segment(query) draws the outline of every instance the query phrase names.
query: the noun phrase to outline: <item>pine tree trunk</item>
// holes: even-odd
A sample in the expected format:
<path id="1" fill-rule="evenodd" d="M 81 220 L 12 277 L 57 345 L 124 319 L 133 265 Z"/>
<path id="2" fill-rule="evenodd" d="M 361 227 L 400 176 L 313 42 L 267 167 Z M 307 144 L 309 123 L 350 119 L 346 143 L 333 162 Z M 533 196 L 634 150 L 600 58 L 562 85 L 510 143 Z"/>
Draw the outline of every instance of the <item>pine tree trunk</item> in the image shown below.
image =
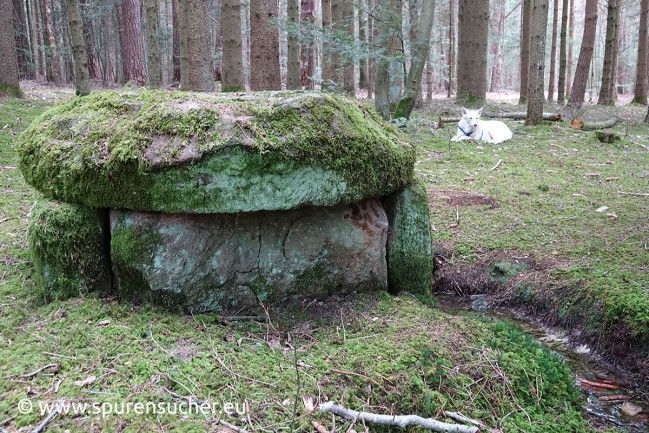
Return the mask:
<path id="1" fill-rule="evenodd" d="M 355 96 L 355 88 L 356 90 L 354 67 L 354 56 L 353 55 L 348 55 L 342 56 L 343 73 L 342 75 L 344 91 L 350 95 Z M 354 3 L 350 1 L 342 0 L 342 17 L 341 28 L 347 36 L 353 38 L 354 34 Z"/>
<path id="2" fill-rule="evenodd" d="M 28 40 L 27 21 L 23 5 L 23 0 L 13 0 L 13 7 L 8 10 L 10 14 L 13 8 L 14 22 L 14 33 L 19 71 L 19 76 L 25 79 L 33 78 L 32 68 L 30 67 L 31 59 L 31 51 Z"/>
<path id="3" fill-rule="evenodd" d="M 432 50 L 428 50 L 430 51 L 427 59 L 426 66 L 426 100 L 431 102 L 433 95 L 433 91 L 434 79 L 433 75 L 432 56 Z"/>
<path id="4" fill-rule="evenodd" d="M 176 82 L 180 82 L 181 75 L 180 56 L 180 44 L 181 46 L 180 31 L 179 4 L 178 5 L 179 0 L 172 0 L 172 18 L 173 32 L 172 65 L 173 70 L 172 77 L 172 81 Z"/>
<path id="5" fill-rule="evenodd" d="M 560 39 L 559 60 L 558 89 L 557 103 L 562 106 L 565 102 L 566 77 L 567 43 L 568 7 L 569 0 L 563 0 L 562 10 L 561 34 Z"/>
<path id="6" fill-rule="evenodd" d="M 396 14 L 399 14 L 398 20 L 400 21 L 400 11 L 396 11 L 392 9 L 394 3 L 390 0 L 379 0 L 379 9 L 378 13 L 380 26 L 380 32 L 377 40 L 382 48 L 382 55 L 376 60 L 375 92 L 375 106 L 378 112 L 385 120 L 389 120 L 391 116 L 390 109 L 390 64 L 391 62 L 389 57 L 400 45 L 398 40 L 395 36 L 393 25 L 396 20 Z"/>
<path id="7" fill-rule="evenodd" d="M 67 12 L 71 38 L 72 42 L 72 50 L 75 66 L 75 76 L 76 94 L 80 96 L 88 95 L 90 92 L 90 81 L 87 56 L 86 51 L 86 46 L 83 33 L 83 24 L 80 9 L 79 0 L 67 0 Z"/>
<path id="8" fill-rule="evenodd" d="M 343 84 L 342 80 L 343 76 L 342 71 L 342 58 L 338 46 L 330 46 L 331 80 L 331 87 L 335 88 Z M 342 3 L 343 0 L 331 0 L 331 30 L 334 36 L 343 30 L 341 30 L 343 16 Z"/>
<path id="9" fill-rule="evenodd" d="M 36 71 L 36 78 L 39 79 L 45 77 L 46 73 L 45 69 L 46 63 L 45 58 L 43 36 L 41 15 L 40 8 L 40 2 L 37 0 L 29 0 L 31 16 L 32 26 L 31 26 L 33 46 L 33 56 L 35 61 Z"/>
<path id="10" fill-rule="evenodd" d="M 301 89 L 302 84 L 301 75 L 301 65 L 300 42 L 296 36 L 289 32 L 288 38 L 287 61 L 287 76 L 286 89 Z M 288 23 L 294 27 L 298 25 L 300 21 L 300 13 L 299 8 L 300 4 L 300 0 L 288 0 L 287 4 L 288 16 Z"/>
<path id="11" fill-rule="evenodd" d="M 214 91 L 212 52 L 212 46 L 210 38 L 210 31 L 209 2 L 202 0 L 181 0 L 181 6 L 179 12 L 181 39 L 181 79 L 180 90 L 210 92 Z"/>
<path id="12" fill-rule="evenodd" d="M 456 20 L 457 17 L 455 12 L 456 6 L 456 0 L 449 0 L 449 45 L 448 68 L 447 98 L 451 98 L 453 91 L 453 85 L 455 77 L 456 67 L 456 27 L 457 29 Z"/>
<path id="13" fill-rule="evenodd" d="M 322 87 L 327 89 L 333 80 L 333 75 L 331 55 L 331 44 L 325 40 L 323 41 L 322 58 Z M 332 0 L 322 0 L 321 4 L 322 10 L 322 23 L 323 31 L 326 35 L 330 35 L 332 31 Z"/>
<path id="14" fill-rule="evenodd" d="M 96 47 L 94 25 L 92 19 L 88 17 L 88 12 L 83 12 L 88 10 L 90 6 L 90 0 L 82 0 L 80 5 L 81 9 L 81 14 L 83 25 L 83 31 L 87 57 L 88 65 L 88 71 L 91 79 L 95 79 L 97 80 L 101 79 L 101 68 L 100 59 Z"/>
<path id="15" fill-rule="evenodd" d="M 11 87 L 9 94 L 19 94 L 19 73 L 16 49 L 16 40 L 14 36 L 13 14 L 11 12 L 13 6 L 11 0 L 0 0 L 0 58 L 3 59 L 0 63 L 0 85 L 5 85 Z"/>
<path id="16" fill-rule="evenodd" d="M 45 7 L 46 23 L 48 38 L 50 62 L 51 67 L 49 71 L 50 75 L 48 77 L 51 81 L 57 84 L 62 81 L 62 71 L 58 52 L 54 26 L 53 13 L 52 0 L 45 0 Z"/>
<path id="17" fill-rule="evenodd" d="M 392 17 L 391 26 L 393 36 L 396 40 L 392 47 L 390 54 L 390 71 L 389 76 L 390 80 L 389 89 L 389 98 L 391 109 L 393 109 L 399 101 L 403 92 L 403 88 L 406 77 L 405 45 L 404 41 L 406 37 L 403 32 L 404 28 L 403 21 L 403 0 L 391 0 L 391 9 L 394 11 L 399 11 L 402 13 L 394 13 Z"/>
<path id="18" fill-rule="evenodd" d="M 543 106 L 545 99 L 544 90 L 545 54 L 549 3 L 548 0 L 534 0 L 532 8 L 532 22 L 530 52 L 530 63 L 528 87 L 528 100 L 526 125 L 531 126 L 541 124 L 543 120 Z"/>
<path id="19" fill-rule="evenodd" d="M 416 102 L 421 93 L 421 81 L 424 68 L 429 56 L 430 44 L 434 14 L 435 3 L 434 0 L 424 2 L 413 45 L 411 65 L 406 81 L 404 93 L 399 103 L 395 112 L 395 118 L 409 118 Z"/>
<path id="20" fill-rule="evenodd" d="M 647 63 L 648 53 L 647 49 L 648 45 L 648 38 L 649 0 L 641 0 L 641 5 L 640 20 L 636 69 L 635 85 L 634 92 L 634 97 L 632 102 L 647 105 L 647 97 L 649 84 L 648 81 L 648 61 Z"/>
<path id="21" fill-rule="evenodd" d="M 527 102 L 529 81 L 528 75 L 530 60 L 529 62 L 531 38 L 531 29 L 532 25 L 531 20 L 532 6 L 533 0 L 522 0 L 523 3 L 521 21 L 520 64 L 520 95 L 519 104 L 524 104 Z"/>
<path id="22" fill-rule="evenodd" d="M 223 54 L 221 84 L 221 91 L 226 92 L 237 92 L 245 90 L 245 84 L 243 62 L 240 0 L 223 0 L 222 5 L 222 28 Z"/>
<path id="23" fill-rule="evenodd" d="M 158 0 L 145 0 L 146 20 L 146 36 L 148 55 L 147 59 L 148 73 L 148 86 L 151 88 L 160 88 L 162 81 L 161 62 L 160 58 L 159 37 L 159 29 L 160 25 Z"/>
<path id="24" fill-rule="evenodd" d="M 583 104 L 585 92 L 587 84 L 589 72 L 594 50 L 594 45 L 596 33 L 597 19 L 597 0 L 586 0 L 585 11 L 585 21 L 581 47 L 571 91 L 569 105 L 578 109 Z"/>
<path id="25" fill-rule="evenodd" d="M 551 48 L 550 63 L 549 79 L 548 92 L 548 101 L 554 101 L 556 74 L 557 41 L 558 25 L 559 0 L 553 0 L 554 5 L 553 10 L 553 20 Z"/>
<path id="26" fill-rule="evenodd" d="M 374 95 L 376 73 L 377 69 L 377 61 L 376 56 L 372 55 L 368 60 L 368 78 L 367 95 L 368 99 L 372 99 Z M 379 39 L 379 24 L 374 14 L 368 16 L 368 40 L 369 46 L 374 47 Z M 377 0 L 368 0 L 368 9 L 376 12 Z"/>
<path id="27" fill-rule="evenodd" d="M 281 90 L 281 85 L 279 55 L 279 34 L 277 28 L 272 25 L 272 20 L 277 18 L 279 13 L 276 0 L 252 0 L 251 7 L 250 37 L 251 49 L 251 67 L 250 86 L 252 91 L 265 90 Z"/>
<path id="28" fill-rule="evenodd" d="M 457 102 L 463 104 L 477 106 L 482 105 L 486 99 L 486 77 L 489 9 L 489 3 L 485 1 L 477 2 L 469 0 L 459 0 L 458 18 L 459 48 L 457 69 L 458 73 L 457 82 Z"/>
<path id="29" fill-rule="evenodd" d="M 492 26 L 493 32 L 494 33 L 493 42 L 491 50 L 494 54 L 495 61 L 492 70 L 490 88 L 490 92 L 496 92 L 500 90 L 502 86 L 502 72 L 504 60 L 502 49 L 502 37 L 504 32 L 505 12 L 505 0 L 499 0 L 497 7 L 497 23 L 495 20 Z"/>
<path id="30" fill-rule="evenodd" d="M 566 92 L 565 97 L 569 99 L 571 92 L 572 88 L 573 68 L 573 61 L 574 53 L 573 55 L 575 35 L 574 4 L 575 0 L 569 0 L 569 41 L 567 65 L 566 80 Z"/>
<path id="31" fill-rule="evenodd" d="M 615 45 L 617 44 L 616 37 L 616 23 L 618 4 L 618 0 L 608 0 L 605 50 L 600 91 L 598 101 L 598 105 L 613 105 L 611 90 L 615 74 L 614 65 Z"/>
<path id="32" fill-rule="evenodd" d="M 142 34 L 141 23 L 140 6 L 138 0 L 123 0 L 118 6 L 119 17 L 120 21 L 120 41 L 122 49 L 122 55 L 124 78 L 125 81 L 131 81 L 139 86 L 143 86 L 148 82 L 148 77 L 145 60 L 144 40 Z"/>
<path id="33" fill-rule="evenodd" d="M 361 4 L 358 10 L 359 42 L 365 46 L 368 46 L 368 30 L 367 26 L 368 22 L 367 12 L 367 0 L 361 0 Z M 367 89 L 368 63 L 367 50 L 364 50 L 359 59 L 359 82 L 358 84 L 360 89 Z"/>
<path id="34" fill-rule="evenodd" d="M 615 42 L 613 47 L 611 79 L 609 83 L 610 88 L 609 93 L 610 95 L 611 105 L 615 106 L 618 98 L 618 88 L 617 84 L 619 75 L 618 75 L 620 47 L 622 36 L 621 30 L 622 20 L 622 2 L 618 0 L 618 6 L 616 9 Z"/>
<path id="35" fill-rule="evenodd" d="M 315 72 L 315 46 L 313 40 L 308 40 L 303 42 L 301 49 L 301 68 L 300 72 L 301 80 L 301 85 L 308 89 L 314 89 L 314 83 L 313 76 Z M 314 8 L 314 0 L 301 0 L 300 17 L 300 22 L 305 26 L 314 26 L 316 19 Z"/>

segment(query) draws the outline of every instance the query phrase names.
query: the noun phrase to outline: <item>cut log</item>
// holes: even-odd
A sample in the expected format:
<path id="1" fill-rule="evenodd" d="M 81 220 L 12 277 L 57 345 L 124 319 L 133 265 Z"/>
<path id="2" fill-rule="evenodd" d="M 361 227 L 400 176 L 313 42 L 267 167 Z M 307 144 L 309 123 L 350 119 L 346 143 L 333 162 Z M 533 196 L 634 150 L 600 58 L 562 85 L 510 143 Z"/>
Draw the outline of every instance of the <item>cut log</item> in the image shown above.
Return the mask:
<path id="1" fill-rule="evenodd" d="M 571 122 L 571 128 L 577 130 L 597 130 L 609 128 L 614 127 L 618 122 L 618 118 L 613 118 L 603 121 L 585 121 L 579 118 L 574 118 Z"/>
<path id="2" fill-rule="evenodd" d="M 514 119 L 521 120 L 527 118 L 527 112 L 503 112 L 501 113 L 487 113 L 482 115 L 485 117 L 491 118 Z M 561 121 L 562 117 L 560 113 L 555 113 L 543 112 L 543 120 L 554 121 Z"/>

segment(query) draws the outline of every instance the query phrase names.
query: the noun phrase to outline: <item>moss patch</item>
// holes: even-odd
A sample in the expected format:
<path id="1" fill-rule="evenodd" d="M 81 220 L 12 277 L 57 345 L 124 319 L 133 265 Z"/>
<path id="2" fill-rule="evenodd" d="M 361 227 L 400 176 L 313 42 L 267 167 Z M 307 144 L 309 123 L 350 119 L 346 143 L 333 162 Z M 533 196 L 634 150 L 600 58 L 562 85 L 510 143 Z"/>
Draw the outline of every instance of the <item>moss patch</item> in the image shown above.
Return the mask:
<path id="1" fill-rule="evenodd" d="M 431 296 L 433 269 L 433 258 L 430 228 L 430 222 L 427 192 L 420 183 L 413 183 L 402 190 L 392 195 L 386 199 L 384 205 L 388 216 L 390 231 L 387 244 L 388 283 L 391 291 L 395 293 L 403 290 L 415 294 L 426 296 Z"/>
<path id="2" fill-rule="evenodd" d="M 278 92 L 241 95 L 135 90 L 95 93 L 49 110 L 26 130 L 21 139 L 21 168 L 27 181 L 47 196 L 97 207 L 122 208 L 167 212 L 229 213 L 243 211 L 288 209 L 307 205 L 331 206 L 389 194 L 410 182 L 416 154 L 398 131 L 386 124 L 369 107 L 340 96 L 293 92 Z"/>
<path id="3" fill-rule="evenodd" d="M 35 276 L 43 297 L 47 300 L 63 299 L 96 289 L 106 290 L 110 288 L 110 276 L 107 259 L 104 253 L 104 234 L 97 211 L 86 207 L 45 200 L 40 200 L 34 208 L 28 230 L 29 243 L 35 268 Z"/>

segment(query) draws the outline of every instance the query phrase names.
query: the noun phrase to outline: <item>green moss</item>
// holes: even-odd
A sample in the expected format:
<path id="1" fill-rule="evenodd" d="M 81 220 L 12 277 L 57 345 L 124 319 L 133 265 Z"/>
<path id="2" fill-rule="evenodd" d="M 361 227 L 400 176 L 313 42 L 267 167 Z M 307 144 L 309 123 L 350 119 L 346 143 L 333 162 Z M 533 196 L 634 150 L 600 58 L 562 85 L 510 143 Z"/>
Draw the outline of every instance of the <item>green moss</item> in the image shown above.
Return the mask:
<path id="1" fill-rule="evenodd" d="M 333 205 L 389 194 L 410 181 L 415 159 L 414 149 L 405 143 L 401 134 L 385 123 L 368 107 L 340 96 L 305 93 L 266 93 L 240 96 L 231 94 L 210 95 L 179 92 L 134 90 L 91 94 L 50 110 L 36 120 L 21 137 L 21 168 L 27 181 L 48 196 L 98 207 L 121 208 L 170 212 L 206 212 L 210 213 L 286 209 L 307 205 Z M 297 195 L 295 190 L 306 177 L 308 181 Z"/>
<path id="2" fill-rule="evenodd" d="M 511 278 L 528 269 L 530 267 L 525 263 L 517 263 L 507 260 L 500 260 L 491 264 L 488 269 L 488 274 L 490 279 L 504 285 L 508 283 Z"/>
<path id="3" fill-rule="evenodd" d="M 432 288 L 433 264 L 432 241 L 430 231 L 430 222 L 428 202 L 428 198 L 425 188 L 419 183 L 413 183 L 402 190 L 392 195 L 386 199 L 384 205 L 388 218 L 390 232 L 388 238 L 386 259 L 388 266 L 388 284 L 391 292 L 405 291 L 426 297 L 430 296 Z"/>
<path id="4" fill-rule="evenodd" d="M 86 207 L 45 200 L 40 200 L 35 207 L 31 216 L 28 231 L 30 249 L 34 263 L 36 280 L 45 300 L 63 299 L 93 290 L 106 290 L 110 288 L 110 276 L 107 259 L 104 253 L 104 234 L 97 211 Z"/>
<path id="5" fill-rule="evenodd" d="M 0 83 L 0 97 L 4 97 L 21 98 L 23 97 L 23 94 L 19 86 L 16 86 L 5 83 Z"/>

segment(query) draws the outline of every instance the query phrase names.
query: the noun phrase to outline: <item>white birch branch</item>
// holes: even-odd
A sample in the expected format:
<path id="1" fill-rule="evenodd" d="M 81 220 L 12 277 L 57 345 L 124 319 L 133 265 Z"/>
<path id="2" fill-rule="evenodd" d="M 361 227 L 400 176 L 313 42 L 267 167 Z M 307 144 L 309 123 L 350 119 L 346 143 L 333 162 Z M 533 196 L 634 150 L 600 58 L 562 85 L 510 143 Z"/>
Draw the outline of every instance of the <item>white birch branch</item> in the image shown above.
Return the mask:
<path id="1" fill-rule="evenodd" d="M 438 432 L 447 433 L 476 433 L 480 431 L 476 426 L 468 426 L 457 424 L 451 424 L 442 422 L 429 418 L 425 418 L 415 415 L 386 415 L 367 412 L 361 412 L 346 408 L 333 402 L 327 402 L 319 406 L 322 413 L 332 413 L 341 417 L 351 420 L 363 421 L 377 424 L 397 426 L 404 429 L 410 425 L 414 425 Z"/>

